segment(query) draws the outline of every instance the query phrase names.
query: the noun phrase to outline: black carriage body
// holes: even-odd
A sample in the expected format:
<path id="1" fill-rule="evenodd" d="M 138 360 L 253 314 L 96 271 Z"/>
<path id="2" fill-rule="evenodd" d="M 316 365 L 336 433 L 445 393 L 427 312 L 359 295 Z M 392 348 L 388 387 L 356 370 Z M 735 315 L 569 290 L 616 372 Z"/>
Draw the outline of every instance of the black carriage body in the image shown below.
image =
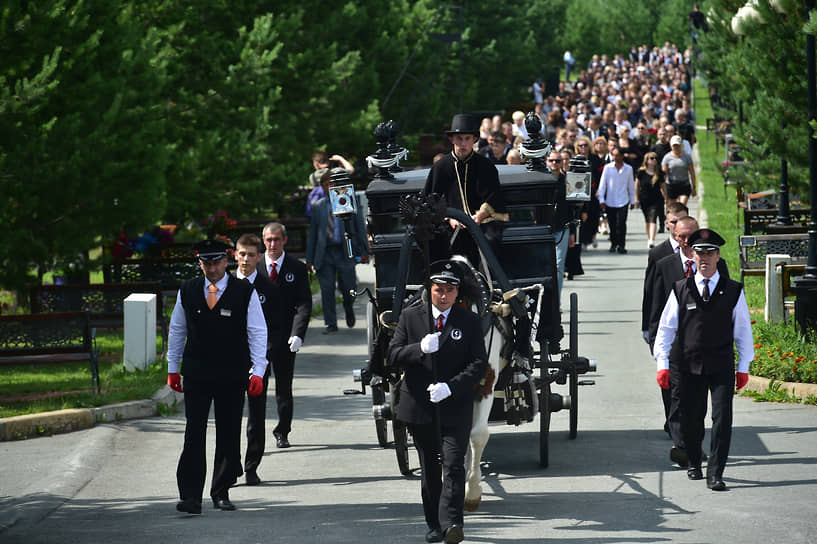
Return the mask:
<path id="1" fill-rule="evenodd" d="M 527 286 L 541 282 L 549 292 L 554 284 L 555 240 L 551 224 L 558 181 L 552 174 L 528 170 L 522 165 L 498 165 L 499 179 L 510 220 L 506 223 L 498 259 L 512 286 Z M 394 180 L 375 179 L 368 186 L 366 192 L 369 210 L 368 227 L 372 240 L 372 253 L 374 258 L 376 297 L 380 311 L 392 309 L 395 287 L 403 276 L 398 265 L 401 247 L 406 236 L 406 229 L 399 214 L 399 202 L 403 196 L 422 192 L 428 173 L 428 168 L 397 173 Z M 405 284 L 418 285 L 423 283 L 422 255 L 418 246 L 412 241 L 412 252 Z"/>

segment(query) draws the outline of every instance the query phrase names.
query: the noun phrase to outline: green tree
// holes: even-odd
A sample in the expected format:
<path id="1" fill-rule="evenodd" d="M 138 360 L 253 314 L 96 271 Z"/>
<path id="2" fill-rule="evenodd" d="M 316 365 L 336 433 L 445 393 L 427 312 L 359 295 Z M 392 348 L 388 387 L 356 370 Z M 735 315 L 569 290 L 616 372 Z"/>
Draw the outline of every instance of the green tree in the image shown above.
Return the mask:
<path id="1" fill-rule="evenodd" d="M 710 31 L 701 36 L 700 44 L 709 82 L 730 105 L 733 111 L 722 112 L 737 121 L 733 131 L 744 158 L 752 163 L 751 189 L 776 188 L 779 180 L 781 158 L 789 162 L 789 181 L 792 191 L 803 198 L 807 198 L 807 89 L 804 24 L 808 17 L 803 6 L 796 2 L 790 3 L 788 13 L 784 15 L 776 12 L 765 2 L 757 2 L 757 18 L 743 19 L 738 36 L 733 32 L 732 19 L 744 2 L 725 0 L 716 0 L 709 3 Z"/>
<path id="2" fill-rule="evenodd" d="M 117 231 L 123 224 L 146 225 L 161 218 L 164 204 L 162 190 L 167 151 L 162 144 L 163 120 L 158 98 L 164 83 L 165 56 L 155 32 L 137 27 L 132 21 L 132 3 L 89 5 L 80 1 L 56 0 L 48 2 L 7 4 L 0 16 L 0 116 L 0 173 L 3 189 L 0 204 L 0 218 L 5 228 L 0 231 L 0 285 L 19 288 L 31 278 L 32 267 L 40 273 L 56 265 L 65 269 L 80 263 L 86 250 Z"/>

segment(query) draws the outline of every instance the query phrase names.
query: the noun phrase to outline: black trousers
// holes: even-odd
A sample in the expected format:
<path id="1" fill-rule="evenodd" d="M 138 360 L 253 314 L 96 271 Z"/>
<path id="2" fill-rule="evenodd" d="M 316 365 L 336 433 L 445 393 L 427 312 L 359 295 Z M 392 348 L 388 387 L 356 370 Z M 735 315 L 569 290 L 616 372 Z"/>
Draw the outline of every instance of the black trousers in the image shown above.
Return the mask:
<path id="1" fill-rule="evenodd" d="M 681 429 L 680 402 L 680 387 L 681 373 L 677 366 L 670 364 L 670 389 L 661 389 L 665 413 L 666 421 L 669 428 L 671 437 L 674 445 L 685 450 L 685 443 Z"/>
<path id="2" fill-rule="evenodd" d="M 257 397 L 247 397 L 248 409 L 247 434 L 247 450 L 244 463 L 244 471 L 257 471 L 265 450 L 265 424 L 268 386 L 270 377 L 270 366 L 275 376 L 275 392 L 279 421 L 272 433 L 286 436 L 290 433 L 294 407 L 292 388 L 295 354 L 290 351 L 286 343 L 275 352 L 267 351 L 267 359 L 271 362 L 263 379 L 263 392 Z"/>
<path id="3" fill-rule="evenodd" d="M 444 530 L 454 524 L 463 525 L 463 510 L 465 494 L 465 470 L 464 461 L 470 435 L 470 426 L 457 427 L 442 425 L 439 437 L 433 424 L 410 424 L 408 428 L 412 435 L 420 460 L 421 472 L 421 492 L 425 519 L 429 528 L 440 528 Z M 442 447 L 442 466 L 438 461 L 440 457 L 440 447 Z"/>
<path id="4" fill-rule="evenodd" d="M 701 466 L 701 444 L 703 439 L 708 396 L 711 396 L 712 410 L 711 448 L 706 471 L 707 477 L 711 476 L 722 477 L 730 447 L 733 416 L 733 399 L 735 384 L 735 372 L 725 372 L 709 375 L 695 375 L 681 371 L 680 390 L 681 429 L 686 444 L 690 466 Z"/>
<path id="5" fill-rule="evenodd" d="M 628 213 L 628 205 L 619 208 L 608 206 L 606 208 L 608 219 L 608 225 L 610 241 L 612 246 L 624 248 L 626 241 L 626 224 Z"/>
<path id="6" fill-rule="evenodd" d="M 216 446 L 213 464 L 213 476 L 210 493 L 211 497 L 223 497 L 242 473 L 240 449 L 241 422 L 246 385 L 239 383 L 198 380 L 185 378 L 183 382 L 186 422 L 183 448 L 177 468 L 177 483 L 181 499 L 201 501 L 206 473 L 206 435 L 210 406 L 214 404 L 216 433 Z"/>

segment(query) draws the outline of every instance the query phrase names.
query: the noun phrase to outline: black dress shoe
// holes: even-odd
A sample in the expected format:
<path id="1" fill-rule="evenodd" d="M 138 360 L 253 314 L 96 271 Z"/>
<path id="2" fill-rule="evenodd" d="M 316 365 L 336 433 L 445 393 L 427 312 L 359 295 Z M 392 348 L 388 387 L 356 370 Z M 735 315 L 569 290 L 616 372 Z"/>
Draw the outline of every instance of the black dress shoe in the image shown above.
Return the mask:
<path id="1" fill-rule="evenodd" d="M 223 510 L 228 511 L 232 511 L 236 510 L 236 506 L 230 501 L 228 497 L 212 497 L 214 508 Z"/>
<path id="2" fill-rule="evenodd" d="M 703 479 L 703 475 L 700 467 L 692 467 L 687 469 L 687 473 L 688 479 L 693 480 L 699 480 Z"/>
<path id="3" fill-rule="evenodd" d="M 260 484 L 261 480 L 257 474 L 255 470 L 248 470 L 245 475 L 246 485 L 251 486 L 255 486 Z"/>
<path id="4" fill-rule="evenodd" d="M 425 538 L 426 542 L 430 543 L 443 542 L 444 538 L 443 531 L 439 528 L 433 528 L 428 531 Z"/>
<path id="5" fill-rule="evenodd" d="M 673 446 L 670 451 L 670 458 L 673 462 L 677 464 L 682 468 L 687 468 L 689 465 L 689 461 L 688 456 L 685 450 L 676 446 Z"/>
<path id="6" fill-rule="evenodd" d="M 448 544 L 458 544 L 464 540 L 464 536 L 463 527 L 457 524 L 452 524 L 445 532 L 444 537 L 444 541 Z"/>
<path id="7" fill-rule="evenodd" d="M 610 253 L 615 253 L 616 251 L 616 246 L 612 244 L 609 250 Z"/>
<path id="8" fill-rule="evenodd" d="M 336 325 L 331 325 L 326 327 L 322 333 L 323 334 L 329 334 L 333 333 L 338 332 L 338 329 Z"/>
<path id="9" fill-rule="evenodd" d="M 354 327 L 356 322 L 356 318 L 353 312 L 351 312 L 346 314 L 346 323 L 349 328 L 353 328 Z"/>
<path id="10" fill-rule="evenodd" d="M 722 491 L 726 490 L 726 486 L 724 482 L 721 477 L 717 476 L 707 476 L 707 487 L 714 491 Z"/>
<path id="11" fill-rule="evenodd" d="M 279 448 L 289 448 L 290 444 L 286 436 L 283 435 L 278 433 L 274 433 L 274 436 L 276 440 L 276 446 Z"/>
<path id="12" fill-rule="evenodd" d="M 178 502 L 176 506 L 177 511 L 186 513 L 194 515 L 200 515 L 202 509 L 200 501 L 196 501 L 191 499 L 185 499 Z"/>
<path id="13" fill-rule="evenodd" d="M 622 246 L 620 246 L 617 248 L 617 252 L 620 254 L 627 254 L 627 250 Z"/>

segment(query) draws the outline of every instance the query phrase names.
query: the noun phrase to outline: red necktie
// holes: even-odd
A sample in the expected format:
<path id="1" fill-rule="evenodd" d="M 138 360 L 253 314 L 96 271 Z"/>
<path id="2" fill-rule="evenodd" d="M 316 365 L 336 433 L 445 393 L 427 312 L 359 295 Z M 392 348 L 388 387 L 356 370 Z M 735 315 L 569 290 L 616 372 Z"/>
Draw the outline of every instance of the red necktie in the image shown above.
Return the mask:
<path id="1" fill-rule="evenodd" d="M 437 319 L 436 322 L 436 330 L 438 331 L 442 331 L 443 329 L 444 323 L 444 319 L 443 314 L 440 314 Z"/>
<path id="2" fill-rule="evenodd" d="M 689 278 L 693 276 L 694 274 L 692 266 L 693 264 L 693 260 L 687 260 L 685 264 L 686 266 L 685 273 L 685 277 Z"/>
<path id="3" fill-rule="evenodd" d="M 270 278 L 273 282 L 277 282 L 278 275 L 277 271 L 276 264 L 274 261 L 271 266 Z"/>

